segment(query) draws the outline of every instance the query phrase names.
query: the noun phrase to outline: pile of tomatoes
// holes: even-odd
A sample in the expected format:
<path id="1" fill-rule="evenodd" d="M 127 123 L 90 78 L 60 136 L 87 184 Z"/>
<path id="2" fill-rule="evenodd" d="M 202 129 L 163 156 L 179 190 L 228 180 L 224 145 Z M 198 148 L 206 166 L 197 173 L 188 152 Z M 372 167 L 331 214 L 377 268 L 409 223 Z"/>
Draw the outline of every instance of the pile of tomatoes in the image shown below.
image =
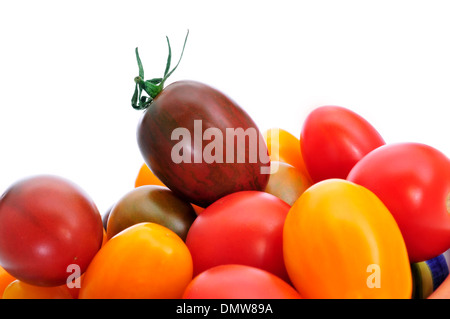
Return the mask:
<path id="1" fill-rule="evenodd" d="M 179 81 L 162 88 L 170 67 L 170 58 L 164 78 L 144 81 L 142 65 L 136 50 L 139 68 L 133 105 L 145 106 L 138 128 L 137 140 L 143 157 L 143 164 L 137 175 L 135 186 L 106 212 L 99 212 L 93 200 L 77 185 L 61 177 L 44 175 L 34 176 L 15 182 L 0 197 L 0 292 L 4 298 L 180 298 L 191 299 L 214 298 L 284 298 L 387 298 L 450 297 L 448 255 L 450 244 L 450 162 L 447 156 L 431 146 L 412 142 L 387 144 L 379 132 L 363 117 L 346 108 L 338 106 L 323 106 L 312 111 L 302 124 L 301 134 L 297 137 L 280 128 L 260 132 L 250 116 L 231 99 L 212 87 L 194 81 Z M 246 138 L 235 143 L 222 139 L 230 128 L 250 133 Z M 429 266 L 433 288 L 423 292 L 423 273 L 418 277 L 418 266 Z M 251 155 L 251 132 L 255 132 L 258 143 L 257 157 Z M 174 151 L 181 157 L 184 161 L 174 161 Z M 177 128 L 182 128 L 178 136 L 172 135 Z M 270 174 L 264 173 L 264 168 L 271 168 Z M 142 97 L 144 90 L 150 97 Z"/>

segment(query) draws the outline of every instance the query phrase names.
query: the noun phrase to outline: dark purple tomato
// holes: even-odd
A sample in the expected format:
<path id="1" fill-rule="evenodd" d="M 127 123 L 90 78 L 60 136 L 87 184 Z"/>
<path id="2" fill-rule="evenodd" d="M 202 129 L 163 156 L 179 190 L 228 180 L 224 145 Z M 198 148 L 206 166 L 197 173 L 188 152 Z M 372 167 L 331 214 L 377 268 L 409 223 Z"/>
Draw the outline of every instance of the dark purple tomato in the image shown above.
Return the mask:
<path id="1" fill-rule="evenodd" d="M 9 273 L 16 278 L 30 284 L 42 286 L 55 286 L 65 284 L 68 277 L 73 274 L 69 270 L 77 266 L 80 273 L 84 272 L 94 256 L 101 247 L 103 236 L 103 229 L 101 216 L 95 204 L 85 192 L 72 182 L 57 176 L 39 175 L 17 181 L 6 190 L 0 199 L 0 265 Z"/>
<path id="2" fill-rule="evenodd" d="M 266 144 L 256 124 L 242 108 L 221 92 L 207 85 L 198 82 L 185 80 L 174 82 L 163 89 L 153 100 L 144 113 L 138 125 L 137 138 L 140 150 L 147 165 L 160 180 L 175 193 L 188 201 L 204 208 L 224 196 L 238 191 L 251 190 L 263 191 L 269 179 L 270 163 Z"/>

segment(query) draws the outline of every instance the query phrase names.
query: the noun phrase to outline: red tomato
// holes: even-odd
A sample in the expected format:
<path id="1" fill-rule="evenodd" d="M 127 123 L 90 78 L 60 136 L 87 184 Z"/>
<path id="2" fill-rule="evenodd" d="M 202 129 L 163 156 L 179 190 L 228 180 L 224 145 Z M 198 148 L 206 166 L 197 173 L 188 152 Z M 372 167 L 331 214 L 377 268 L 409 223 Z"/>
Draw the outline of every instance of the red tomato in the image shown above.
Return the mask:
<path id="1" fill-rule="evenodd" d="M 207 207 L 196 219 L 191 226 L 188 232 L 186 243 L 192 255 L 194 266 L 194 275 L 214 266 L 225 264 L 243 264 L 266 270 L 287 281 L 289 280 L 284 263 L 282 247 L 282 237 L 284 221 L 290 208 L 287 203 L 273 195 L 264 192 L 254 191 L 243 191 L 228 195 Z"/>
<path id="2" fill-rule="evenodd" d="M 379 197 L 391 212 L 399 226 L 405 241 L 411 262 L 418 262 L 433 258 L 447 250 L 450 246 L 450 209 L 449 205 L 450 187 L 450 161 L 444 154 L 432 147 L 417 143 L 398 143 L 381 147 L 365 156 L 349 173 L 348 179 L 369 189 Z"/>
<path id="3" fill-rule="evenodd" d="M 374 149 L 385 144 L 384 140 L 371 124 L 359 115 L 348 109 L 337 106 L 322 106 L 312 111 L 305 120 L 301 133 L 300 142 L 301 150 L 305 164 L 314 183 L 329 178 L 340 178 L 345 179 L 353 166 L 365 155 Z"/>
<path id="4" fill-rule="evenodd" d="M 29 284 L 44 286 L 55 286 L 65 284 L 68 276 L 67 267 L 72 264 L 78 265 L 82 274 L 100 247 L 103 239 L 103 230 L 101 216 L 96 206 L 86 193 L 76 185 L 69 181 L 59 177 L 42 175 L 31 177 L 18 181 L 5 191 L 0 202 L 0 263 L 3 268 L 16 278 Z"/>
<path id="5" fill-rule="evenodd" d="M 187 287 L 183 295 L 183 299 L 301 299 L 300 294 L 290 285 L 271 273 L 258 268 L 244 265 L 230 264 L 226 265 L 222 265 L 211 268 L 203 272 L 193 279 Z"/>

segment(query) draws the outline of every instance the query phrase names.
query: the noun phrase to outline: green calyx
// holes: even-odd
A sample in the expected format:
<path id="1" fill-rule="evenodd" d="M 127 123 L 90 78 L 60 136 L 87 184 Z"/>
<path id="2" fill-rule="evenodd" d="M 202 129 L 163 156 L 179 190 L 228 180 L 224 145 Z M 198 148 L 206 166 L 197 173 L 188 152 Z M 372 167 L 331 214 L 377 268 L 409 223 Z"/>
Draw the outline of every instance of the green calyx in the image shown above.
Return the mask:
<path id="1" fill-rule="evenodd" d="M 163 78 L 155 78 L 148 80 L 144 80 L 144 72 L 141 60 L 138 52 L 138 48 L 135 49 L 136 56 L 139 70 L 139 75 L 134 78 L 135 84 L 135 88 L 133 96 L 131 102 L 133 108 L 139 110 L 146 109 L 152 102 L 155 97 L 163 90 L 165 82 L 170 75 L 175 71 L 179 64 L 182 58 L 189 33 L 188 29 L 185 39 L 180 57 L 177 63 L 174 68 L 170 70 L 171 64 L 171 48 L 169 38 L 166 36 L 169 51 L 165 70 Z M 148 96 L 142 94 L 143 90 Z"/>

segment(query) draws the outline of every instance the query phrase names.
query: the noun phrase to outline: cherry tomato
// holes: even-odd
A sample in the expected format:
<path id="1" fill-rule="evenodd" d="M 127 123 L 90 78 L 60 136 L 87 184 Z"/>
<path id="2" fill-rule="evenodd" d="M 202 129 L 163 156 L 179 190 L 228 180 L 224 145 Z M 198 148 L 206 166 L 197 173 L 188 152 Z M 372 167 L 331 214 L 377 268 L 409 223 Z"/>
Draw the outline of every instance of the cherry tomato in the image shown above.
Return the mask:
<path id="1" fill-rule="evenodd" d="M 299 139 L 287 131 L 283 129 L 277 128 L 272 128 L 267 130 L 263 134 L 264 138 L 266 142 L 271 161 L 273 162 L 276 161 L 283 162 L 291 165 L 295 167 L 311 182 L 311 179 L 305 165 L 303 157 L 301 152 Z"/>
<path id="2" fill-rule="evenodd" d="M 107 237 L 110 238 L 126 228 L 135 224 L 143 222 L 153 222 L 164 226 L 172 230 L 184 240 L 186 239 L 187 231 L 197 216 L 191 204 L 174 195 L 174 193 L 166 187 L 151 185 L 145 185 L 133 189 L 123 196 L 113 207 L 108 219 L 107 230 Z"/>
<path id="3" fill-rule="evenodd" d="M 329 178 L 340 178 L 345 179 L 352 168 L 362 157 L 374 149 L 385 144 L 384 140 L 371 124 L 361 116 L 350 110 L 339 106 L 322 106 L 312 111 L 307 117 L 304 122 L 301 133 L 300 140 L 301 149 L 306 167 L 314 183 Z"/>
<path id="4" fill-rule="evenodd" d="M 135 182 L 135 187 L 137 187 L 147 185 L 152 185 L 165 186 L 153 173 L 144 162 L 141 167 L 138 173 L 138 175 Z M 205 209 L 197 205 L 191 203 L 192 206 L 197 214 L 199 214 Z"/>
<path id="5" fill-rule="evenodd" d="M 305 176 L 303 172 L 291 165 L 283 162 L 272 161 L 271 167 L 277 167 L 276 171 L 271 173 L 265 191 L 266 192 L 276 196 L 292 206 L 293 204 L 304 191 L 311 186 L 311 183 L 307 176 Z"/>
<path id="6" fill-rule="evenodd" d="M 26 283 L 19 280 L 15 280 L 5 288 L 3 295 L 3 299 L 73 299 L 72 295 L 66 285 L 46 287 L 40 286 L 31 285 Z"/>
<path id="7" fill-rule="evenodd" d="M 137 176 L 135 182 L 135 187 L 137 187 L 145 185 L 154 185 L 165 186 L 153 173 L 148 167 L 145 163 L 143 163 L 140 168 Z"/>
<path id="8" fill-rule="evenodd" d="M 183 295 L 183 299 L 301 299 L 300 294 L 290 285 L 271 273 L 261 269 L 244 265 L 230 264 L 213 267 L 201 273 L 193 279 L 187 287 Z"/>
<path id="9" fill-rule="evenodd" d="M 181 298 L 186 287 L 192 279 L 192 260 L 189 250 L 179 236 L 169 229 L 161 225 L 149 222 L 136 224 L 127 228 L 107 241 L 93 259 L 84 275 L 79 293 L 79 299 L 160 299 Z"/>
<path id="10" fill-rule="evenodd" d="M 289 280 L 285 269 L 282 248 L 282 234 L 284 221 L 290 207 L 287 203 L 273 195 L 264 192 L 254 191 L 241 191 L 226 196 L 207 207 L 196 219 L 191 226 L 188 232 L 186 243 L 192 255 L 194 266 L 194 276 L 203 271 L 217 265 L 234 263 L 252 266 L 269 271 L 287 281 Z"/>
<path id="11" fill-rule="evenodd" d="M 391 214 L 380 200 L 366 188 L 342 179 L 329 179 L 317 183 L 304 192 L 291 208 L 285 221 L 283 243 L 284 256 L 287 270 L 293 284 L 304 298 L 396 298 L 411 298 L 412 290 L 412 276 L 405 243 L 396 222 Z"/>
<path id="12" fill-rule="evenodd" d="M 15 278 L 7 272 L 1 267 L 0 268 L 0 298 L 3 294 L 3 292 L 8 285 L 15 280 L 17 279 Z"/>
<path id="13" fill-rule="evenodd" d="M 419 262 L 433 258 L 447 250 L 450 246 L 450 160 L 440 151 L 430 146 L 419 143 L 396 143 L 378 148 L 364 157 L 349 173 L 348 179 L 369 189 L 379 197 L 391 212 L 400 227 L 407 246 L 411 262 Z"/>
<path id="14" fill-rule="evenodd" d="M 95 204 L 85 192 L 72 182 L 57 176 L 40 175 L 23 179 L 15 183 L 5 191 L 0 202 L 0 264 L 14 277 L 29 284 L 47 286 L 57 286 L 65 283 L 68 275 L 67 267 L 72 264 L 77 264 L 83 273 L 90 262 L 102 245 L 103 233 L 101 216 Z"/>

